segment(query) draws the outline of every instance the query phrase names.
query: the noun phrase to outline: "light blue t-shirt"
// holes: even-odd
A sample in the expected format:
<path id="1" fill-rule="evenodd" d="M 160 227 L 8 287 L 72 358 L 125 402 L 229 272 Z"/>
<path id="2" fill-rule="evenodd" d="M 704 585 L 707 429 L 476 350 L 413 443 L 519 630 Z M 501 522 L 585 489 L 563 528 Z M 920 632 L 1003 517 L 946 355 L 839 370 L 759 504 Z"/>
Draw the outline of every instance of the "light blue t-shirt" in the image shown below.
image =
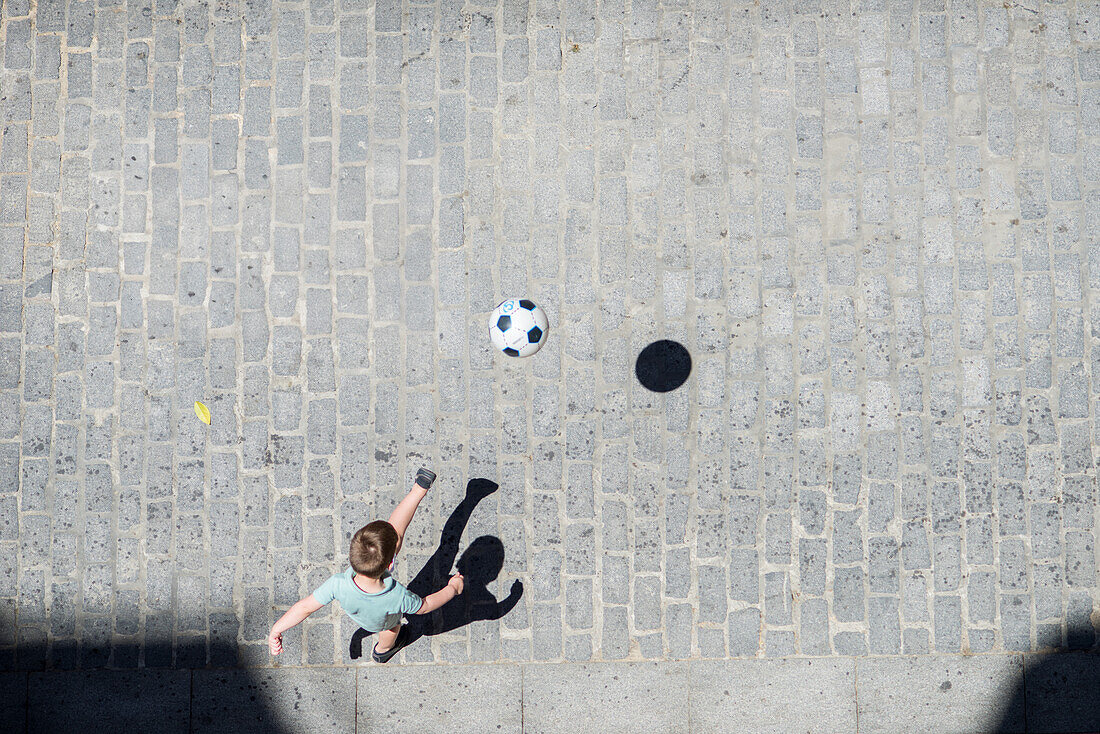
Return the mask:
<path id="1" fill-rule="evenodd" d="M 383 592 L 369 593 L 360 588 L 354 580 L 355 572 L 350 565 L 344 572 L 333 575 L 311 594 L 320 604 L 325 605 L 334 600 L 338 601 L 341 607 L 356 623 L 369 632 L 377 632 L 392 628 L 401 622 L 401 614 L 412 614 L 419 610 L 423 602 L 422 598 L 411 592 L 388 574 L 382 578 Z"/>

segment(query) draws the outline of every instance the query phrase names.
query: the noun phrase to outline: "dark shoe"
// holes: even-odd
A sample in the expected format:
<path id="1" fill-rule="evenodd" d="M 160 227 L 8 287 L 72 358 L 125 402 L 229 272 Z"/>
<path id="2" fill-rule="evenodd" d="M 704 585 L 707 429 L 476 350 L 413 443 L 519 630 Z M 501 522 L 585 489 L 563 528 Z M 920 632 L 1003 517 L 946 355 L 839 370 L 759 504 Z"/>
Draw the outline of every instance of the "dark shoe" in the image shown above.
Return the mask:
<path id="1" fill-rule="evenodd" d="M 425 468 L 420 468 L 417 473 L 415 480 L 415 483 L 425 489 L 429 489 L 436 478 L 436 474 Z"/>
<path id="2" fill-rule="evenodd" d="M 409 635 L 407 626 L 403 625 L 392 647 L 384 653 L 379 654 L 376 650 L 372 649 L 372 661 L 379 663 L 386 663 L 398 652 L 409 643 Z"/>

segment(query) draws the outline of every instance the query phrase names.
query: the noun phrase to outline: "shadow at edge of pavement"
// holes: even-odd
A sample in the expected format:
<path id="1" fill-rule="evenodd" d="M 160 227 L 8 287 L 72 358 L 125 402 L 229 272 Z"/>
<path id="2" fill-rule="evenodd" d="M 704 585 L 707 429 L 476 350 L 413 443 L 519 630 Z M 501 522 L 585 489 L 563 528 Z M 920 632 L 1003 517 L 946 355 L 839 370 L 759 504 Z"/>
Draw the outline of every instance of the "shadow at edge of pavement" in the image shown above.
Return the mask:
<path id="1" fill-rule="evenodd" d="M 1100 652 L 1093 650 L 1096 641 L 1095 630 L 1090 626 L 1071 626 L 1067 634 L 1068 645 L 1060 646 L 1048 652 L 1026 653 L 1023 673 L 1018 676 L 1010 695 L 1006 697 L 992 733 L 1013 734 L 1020 732 L 1043 734 L 1094 734 L 1100 730 Z"/>
<path id="2" fill-rule="evenodd" d="M 5 732 L 85 734 L 80 729 L 95 729 L 87 734 L 109 734 L 116 731 L 271 733 L 283 734 L 292 723 L 266 703 L 278 687 L 270 684 L 280 669 L 250 669 L 239 667 L 238 646 L 227 642 L 197 640 L 192 642 L 148 641 L 142 645 L 113 644 L 105 648 L 77 643 L 51 648 L 44 644 L 26 644 L 0 654 L 0 718 Z M 443 587 L 454 564 L 467 580 L 463 596 L 418 622 L 413 638 L 437 634 L 483 619 L 499 619 L 516 606 L 524 590 L 517 579 L 508 597 L 498 602 L 486 588 L 503 569 L 504 546 L 496 536 L 480 536 L 458 558 L 457 547 L 476 504 L 496 491 L 499 485 L 484 478 L 469 481 L 466 495 L 446 521 L 438 549 L 409 586 L 423 595 Z M 206 679 L 196 687 L 195 673 Z"/>
<path id="3" fill-rule="evenodd" d="M 102 667 L 65 669 L 45 665 L 49 651 L 38 645 L 19 648 L 19 663 L 0 673 L 0 721 L 4 732 L 35 734 L 105 734 L 154 731 L 165 734 L 180 732 L 288 733 L 286 716 L 268 705 L 272 669 L 235 668 L 238 657 L 236 645 L 211 641 L 208 659 L 206 640 L 194 644 L 165 642 L 144 644 L 145 659 L 155 661 L 149 667 L 118 669 Z M 188 667 L 170 667 L 175 662 L 210 660 L 211 664 Z M 194 674 L 205 676 L 204 685 L 196 685 Z"/>

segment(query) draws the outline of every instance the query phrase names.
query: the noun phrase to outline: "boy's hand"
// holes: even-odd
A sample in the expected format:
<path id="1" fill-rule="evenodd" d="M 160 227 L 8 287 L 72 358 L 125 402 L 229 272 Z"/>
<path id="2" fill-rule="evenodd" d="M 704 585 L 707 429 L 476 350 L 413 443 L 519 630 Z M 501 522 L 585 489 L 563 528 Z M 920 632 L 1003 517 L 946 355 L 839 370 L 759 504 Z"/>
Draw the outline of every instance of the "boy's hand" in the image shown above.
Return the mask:
<path id="1" fill-rule="evenodd" d="M 274 635 L 276 634 L 269 634 L 268 639 L 269 649 L 272 655 L 277 655 L 281 653 L 283 649 L 282 644 L 282 634 Z"/>
<path id="2" fill-rule="evenodd" d="M 462 594 L 464 589 L 464 580 L 462 574 L 456 574 L 448 581 L 448 586 L 449 586 L 455 589 L 456 595 Z"/>

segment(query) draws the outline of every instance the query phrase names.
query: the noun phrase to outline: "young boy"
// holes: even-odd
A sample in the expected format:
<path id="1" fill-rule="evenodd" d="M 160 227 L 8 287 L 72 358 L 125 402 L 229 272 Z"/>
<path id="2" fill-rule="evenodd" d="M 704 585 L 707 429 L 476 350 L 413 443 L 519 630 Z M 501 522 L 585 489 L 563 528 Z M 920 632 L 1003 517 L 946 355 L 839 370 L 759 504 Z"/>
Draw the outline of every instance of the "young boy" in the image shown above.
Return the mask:
<path id="1" fill-rule="evenodd" d="M 444 588 L 422 599 L 408 590 L 390 575 L 394 558 L 400 549 L 405 532 L 419 504 L 424 498 L 436 475 L 421 467 L 409 493 L 395 508 L 388 521 L 374 521 L 357 531 L 352 539 L 349 556 L 351 566 L 344 572 L 333 575 L 310 595 L 298 601 L 273 625 L 268 638 L 270 653 L 277 656 L 282 650 L 282 634 L 334 599 L 338 601 L 345 612 L 366 631 L 378 633 L 378 640 L 372 652 L 372 660 L 384 664 L 408 643 L 408 629 L 401 624 L 402 614 L 427 614 L 441 607 L 463 591 L 463 576 L 455 573 Z"/>

